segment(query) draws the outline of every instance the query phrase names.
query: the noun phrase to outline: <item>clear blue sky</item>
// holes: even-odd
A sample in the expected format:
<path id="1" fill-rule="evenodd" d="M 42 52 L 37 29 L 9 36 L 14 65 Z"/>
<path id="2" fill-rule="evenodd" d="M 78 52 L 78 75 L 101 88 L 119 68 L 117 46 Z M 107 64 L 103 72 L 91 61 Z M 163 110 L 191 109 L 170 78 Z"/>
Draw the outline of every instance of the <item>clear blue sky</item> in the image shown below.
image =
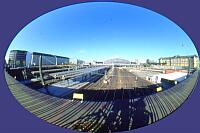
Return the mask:
<path id="1" fill-rule="evenodd" d="M 23 29 L 19 33 L 12 42 L 8 50 L 6 57 L 7 59 L 10 50 L 15 49 L 31 51 L 40 52 L 86 60 L 103 60 L 117 57 L 132 60 L 138 59 L 144 61 L 147 59 L 151 59 L 156 60 L 161 57 L 180 55 L 190 55 L 197 54 L 195 47 L 189 37 L 175 24 L 166 18 L 156 13 L 146 9 L 127 4 L 108 2 L 94 2 L 88 3 L 78 4 L 58 9 L 42 16 L 32 22 Z"/>

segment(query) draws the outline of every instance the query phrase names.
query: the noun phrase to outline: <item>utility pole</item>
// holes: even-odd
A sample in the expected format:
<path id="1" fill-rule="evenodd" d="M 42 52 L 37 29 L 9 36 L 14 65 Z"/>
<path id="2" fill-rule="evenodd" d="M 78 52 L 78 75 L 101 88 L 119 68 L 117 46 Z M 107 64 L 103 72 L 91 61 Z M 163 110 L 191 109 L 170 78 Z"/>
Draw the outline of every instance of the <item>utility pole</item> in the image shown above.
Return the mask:
<path id="1" fill-rule="evenodd" d="M 43 86 L 45 86 L 45 83 L 43 78 L 42 69 L 42 55 L 40 55 L 39 58 L 39 67 L 40 79 Z"/>

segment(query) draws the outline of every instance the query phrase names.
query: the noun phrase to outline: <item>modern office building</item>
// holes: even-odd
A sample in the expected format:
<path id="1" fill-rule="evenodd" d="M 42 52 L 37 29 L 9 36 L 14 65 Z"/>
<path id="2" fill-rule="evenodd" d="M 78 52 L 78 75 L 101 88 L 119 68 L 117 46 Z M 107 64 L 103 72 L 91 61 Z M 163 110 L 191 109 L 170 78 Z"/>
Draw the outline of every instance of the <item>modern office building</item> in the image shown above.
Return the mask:
<path id="1" fill-rule="evenodd" d="M 14 68 L 18 67 L 22 67 L 26 65 L 26 57 L 27 51 L 19 50 L 11 50 L 9 56 L 9 58 L 8 63 L 9 67 Z"/>
<path id="2" fill-rule="evenodd" d="M 67 57 L 58 56 L 49 54 L 35 52 L 31 52 L 20 50 L 12 50 L 9 55 L 8 66 L 11 68 L 24 67 L 39 66 L 39 60 L 41 55 L 42 59 L 42 65 L 68 65 L 69 63 L 69 58 Z"/>
<path id="3" fill-rule="evenodd" d="M 57 57 L 56 60 L 56 65 L 64 65 L 69 64 L 69 58 L 68 57 L 56 56 Z"/>
<path id="4" fill-rule="evenodd" d="M 32 55 L 31 60 L 31 62 L 30 62 L 32 66 L 38 66 L 39 64 L 39 57 L 42 56 L 42 65 L 56 65 L 56 59 L 54 55 L 47 54 L 35 52 L 34 52 L 30 55 Z"/>
<path id="5" fill-rule="evenodd" d="M 73 58 L 69 58 L 69 64 L 73 65 L 77 65 L 80 66 L 84 64 L 84 61 L 79 59 Z"/>
<path id="6" fill-rule="evenodd" d="M 199 57 L 196 55 L 191 55 L 189 56 L 178 56 L 168 57 L 164 57 L 159 59 L 159 64 L 161 64 L 163 66 L 171 66 L 185 68 L 199 68 Z"/>
<path id="7" fill-rule="evenodd" d="M 69 64 L 69 58 L 67 57 L 58 56 L 49 54 L 34 52 L 32 52 L 31 55 L 33 57 L 29 58 L 31 59 L 30 61 L 30 65 L 33 66 L 38 66 L 39 64 L 39 57 L 42 56 L 42 65 L 65 65 Z"/>

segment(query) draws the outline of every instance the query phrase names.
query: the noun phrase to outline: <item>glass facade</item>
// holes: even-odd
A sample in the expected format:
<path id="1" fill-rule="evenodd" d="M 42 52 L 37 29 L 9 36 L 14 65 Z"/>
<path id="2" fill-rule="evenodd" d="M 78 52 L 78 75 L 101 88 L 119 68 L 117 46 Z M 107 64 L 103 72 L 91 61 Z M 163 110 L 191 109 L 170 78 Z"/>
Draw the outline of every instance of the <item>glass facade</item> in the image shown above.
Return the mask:
<path id="1" fill-rule="evenodd" d="M 30 53 L 26 51 L 18 50 L 13 50 L 11 51 L 10 52 L 9 57 L 8 64 L 10 68 L 25 67 L 26 65 L 29 66 L 29 65 L 32 66 L 39 66 L 39 59 L 41 55 L 42 57 L 42 65 L 64 65 L 69 64 L 69 58 L 65 57 L 58 56 L 47 54 L 34 52 Z M 30 58 L 26 55 L 29 53 Z"/>
<path id="2" fill-rule="evenodd" d="M 64 65 L 69 64 L 69 58 L 57 56 L 56 59 L 57 57 L 57 65 Z"/>
<path id="3" fill-rule="evenodd" d="M 11 68 L 24 67 L 26 66 L 26 55 L 27 51 L 16 50 L 12 50 L 11 52 L 10 50 L 9 61 L 8 59 L 8 64 Z"/>
<path id="4" fill-rule="evenodd" d="M 42 57 L 42 65 L 56 65 L 56 57 L 52 55 L 48 55 L 46 54 L 33 52 L 32 54 L 32 58 L 31 65 L 34 66 L 38 66 L 39 64 L 39 59 L 41 55 Z"/>

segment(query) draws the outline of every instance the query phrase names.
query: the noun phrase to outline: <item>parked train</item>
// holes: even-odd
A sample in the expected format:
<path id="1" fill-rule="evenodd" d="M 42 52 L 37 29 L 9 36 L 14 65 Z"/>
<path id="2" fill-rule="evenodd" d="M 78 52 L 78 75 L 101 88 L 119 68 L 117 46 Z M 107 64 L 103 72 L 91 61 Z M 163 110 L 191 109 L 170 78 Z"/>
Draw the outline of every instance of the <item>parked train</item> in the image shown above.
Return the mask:
<path id="1" fill-rule="evenodd" d="M 42 58 L 42 65 L 64 65 L 69 64 L 69 58 L 67 57 L 58 56 L 49 54 L 35 52 L 31 52 L 20 50 L 11 50 L 9 56 L 8 64 L 10 68 L 25 67 L 39 66 L 39 61 L 40 55 Z"/>

